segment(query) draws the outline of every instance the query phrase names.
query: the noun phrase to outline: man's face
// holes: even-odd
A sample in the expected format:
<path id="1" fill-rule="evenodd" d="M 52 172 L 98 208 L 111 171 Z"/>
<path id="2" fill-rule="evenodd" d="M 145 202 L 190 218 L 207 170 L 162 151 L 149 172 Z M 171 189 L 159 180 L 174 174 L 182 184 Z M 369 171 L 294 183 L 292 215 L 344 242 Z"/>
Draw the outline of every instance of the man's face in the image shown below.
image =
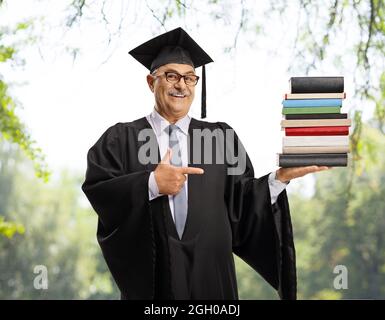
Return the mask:
<path id="1" fill-rule="evenodd" d="M 187 114 L 194 99 L 195 87 L 194 85 L 187 85 L 182 77 L 179 82 L 173 83 L 167 81 L 165 72 L 170 72 L 182 75 L 195 75 L 195 70 L 191 65 L 171 63 L 160 67 L 151 75 L 147 75 L 147 80 L 151 90 L 154 94 L 156 103 L 157 111 L 173 119 L 178 119 L 183 117 Z"/>

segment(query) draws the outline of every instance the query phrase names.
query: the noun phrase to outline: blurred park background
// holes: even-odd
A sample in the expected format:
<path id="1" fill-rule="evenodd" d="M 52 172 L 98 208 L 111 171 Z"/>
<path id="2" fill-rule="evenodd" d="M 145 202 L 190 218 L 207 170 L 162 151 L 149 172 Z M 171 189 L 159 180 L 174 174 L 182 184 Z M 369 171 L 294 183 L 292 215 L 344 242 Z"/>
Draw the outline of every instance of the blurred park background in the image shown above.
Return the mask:
<path id="1" fill-rule="evenodd" d="M 150 113 L 153 106 L 152 98 L 144 80 L 147 72 L 127 55 L 127 51 L 157 34 L 182 26 L 208 52 L 215 62 L 207 66 L 208 90 L 208 121 L 225 121 L 234 127 L 243 141 L 253 163 L 257 177 L 277 169 L 274 159 L 281 146 L 280 115 L 282 95 L 288 91 L 287 79 L 296 75 L 344 75 L 347 97 L 343 107 L 354 123 L 350 129 L 351 155 L 349 168 L 337 168 L 291 182 L 288 188 L 298 262 L 298 295 L 300 299 L 383 299 L 385 295 L 385 6 L 384 0 L 328 0 L 324 1 L 294 0 L 251 1 L 247 0 L 148 0 L 144 1 L 132 0 L 109 1 L 103 0 L 0 0 L 0 299 L 119 299 L 119 293 L 109 273 L 96 241 L 96 216 L 81 191 L 86 165 L 86 152 L 108 127 L 120 121 L 130 121 Z M 241 299 L 277 299 L 277 294 L 252 270 L 237 258 L 237 274 Z M 34 288 L 34 268 L 40 265 L 46 266 L 48 273 L 48 289 Z M 343 289 L 334 287 L 335 268 L 341 265 L 348 271 L 348 287 Z M 192 115 L 199 119 L 199 101 L 193 104 Z"/>

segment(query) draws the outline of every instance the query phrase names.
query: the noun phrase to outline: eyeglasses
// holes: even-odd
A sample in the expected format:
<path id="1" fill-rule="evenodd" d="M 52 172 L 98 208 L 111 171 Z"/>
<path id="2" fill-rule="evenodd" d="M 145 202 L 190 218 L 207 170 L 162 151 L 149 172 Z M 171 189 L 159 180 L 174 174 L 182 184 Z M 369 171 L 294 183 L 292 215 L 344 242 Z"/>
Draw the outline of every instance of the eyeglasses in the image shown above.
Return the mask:
<path id="1" fill-rule="evenodd" d="M 182 77 L 183 78 L 186 85 L 190 86 L 194 86 L 198 83 L 199 77 L 200 76 L 192 75 L 182 75 L 176 72 L 164 72 L 163 74 L 157 75 L 153 75 L 156 77 L 160 76 L 164 74 L 167 81 L 173 84 L 179 83 Z"/>

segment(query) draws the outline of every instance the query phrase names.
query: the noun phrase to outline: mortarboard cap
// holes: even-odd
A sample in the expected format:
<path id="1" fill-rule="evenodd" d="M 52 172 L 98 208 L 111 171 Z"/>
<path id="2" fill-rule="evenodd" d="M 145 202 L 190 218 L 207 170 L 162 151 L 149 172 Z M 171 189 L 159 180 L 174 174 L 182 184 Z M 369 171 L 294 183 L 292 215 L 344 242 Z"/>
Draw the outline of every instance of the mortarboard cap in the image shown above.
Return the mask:
<path id="1" fill-rule="evenodd" d="M 202 66 L 202 85 L 201 118 L 206 118 L 206 85 L 205 64 L 209 63 L 213 61 L 208 55 L 181 27 L 175 29 L 160 35 L 140 45 L 129 52 L 133 57 L 147 68 L 151 72 L 161 66 L 169 63 L 188 64 L 196 68 Z"/>

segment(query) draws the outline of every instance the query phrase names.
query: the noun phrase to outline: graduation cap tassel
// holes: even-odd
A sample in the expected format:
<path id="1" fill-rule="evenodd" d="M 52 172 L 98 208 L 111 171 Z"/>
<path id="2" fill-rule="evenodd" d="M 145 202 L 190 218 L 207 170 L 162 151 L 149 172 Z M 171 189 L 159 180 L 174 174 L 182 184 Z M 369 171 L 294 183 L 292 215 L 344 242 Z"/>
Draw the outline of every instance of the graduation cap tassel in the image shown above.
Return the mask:
<path id="1" fill-rule="evenodd" d="M 202 91 L 201 108 L 201 119 L 206 118 L 206 78 L 205 65 L 203 65 L 202 68 Z"/>

